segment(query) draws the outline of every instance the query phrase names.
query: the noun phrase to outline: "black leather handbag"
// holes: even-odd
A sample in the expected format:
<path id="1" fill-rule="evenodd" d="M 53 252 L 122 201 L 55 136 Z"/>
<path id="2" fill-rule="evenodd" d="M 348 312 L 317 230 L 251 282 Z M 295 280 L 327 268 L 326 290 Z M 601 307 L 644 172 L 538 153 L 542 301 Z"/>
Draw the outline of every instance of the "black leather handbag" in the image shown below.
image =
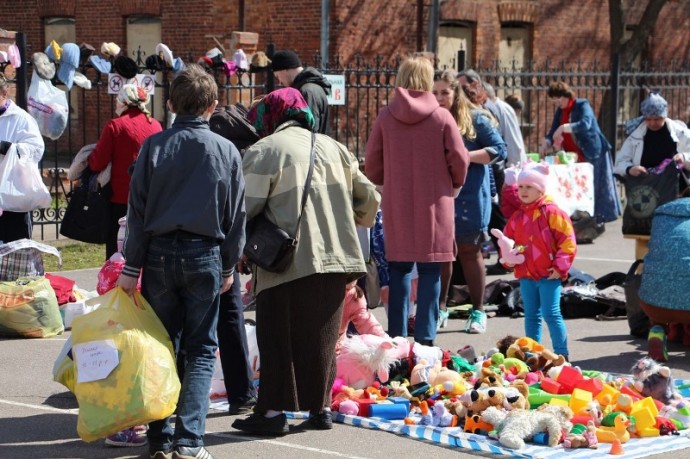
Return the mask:
<path id="1" fill-rule="evenodd" d="M 106 242 L 107 227 L 110 211 L 110 197 L 112 193 L 109 184 L 102 188 L 97 181 L 97 175 L 86 172 L 81 179 L 81 184 L 68 195 L 69 201 L 60 228 L 60 234 L 68 238 L 79 241 L 89 243 L 101 244 Z"/>
<path id="2" fill-rule="evenodd" d="M 285 271 L 291 263 L 298 243 L 299 228 L 302 215 L 308 196 L 313 171 L 314 161 L 315 133 L 312 133 L 312 140 L 309 169 L 303 191 L 300 213 L 294 233 L 294 237 L 271 221 L 262 212 L 247 222 L 246 231 L 247 238 L 244 249 L 244 253 L 250 262 L 267 271 L 277 273 Z"/>

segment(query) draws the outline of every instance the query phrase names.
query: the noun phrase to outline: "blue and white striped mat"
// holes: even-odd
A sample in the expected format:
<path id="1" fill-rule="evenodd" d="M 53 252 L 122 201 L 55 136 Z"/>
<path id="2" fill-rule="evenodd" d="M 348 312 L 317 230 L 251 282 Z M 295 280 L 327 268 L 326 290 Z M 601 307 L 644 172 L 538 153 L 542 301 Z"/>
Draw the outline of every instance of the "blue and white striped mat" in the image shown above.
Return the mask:
<path id="1" fill-rule="evenodd" d="M 529 443 L 522 449 L 518 451 L 509 449 L 502 446 L 495 440 L 490 439 L 486 436 L 466 433 L 457 427 L 448 427 L 444 428 L 428 426 L 406 425 L 401 421 L 389 421 L 378 418 L 371 418 L 336 414 L 335 421 L 357 427 L 381 430 L 417 440 L 424 440 L 462 449 L 519 458 L 584 458 L 612 457 L 609 454 L 611 444 L 600 443 L 598 449 L 565 449 L 561 446 L 553 447 L 533 445 Z M 690 448 L 690 430 L 681 431 L 681 436 L 669 436 L 633 439 L 623 444 L 624 454 L 616 457 L 631 459 L 640 458 L 681 449 Z"/>

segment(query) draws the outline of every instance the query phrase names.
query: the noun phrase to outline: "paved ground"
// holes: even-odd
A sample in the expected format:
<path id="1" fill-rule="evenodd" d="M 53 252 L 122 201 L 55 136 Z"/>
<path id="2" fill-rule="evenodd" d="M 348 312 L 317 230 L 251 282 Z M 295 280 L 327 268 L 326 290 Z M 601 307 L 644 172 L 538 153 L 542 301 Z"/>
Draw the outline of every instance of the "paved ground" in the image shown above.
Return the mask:
<path id="1" fill-rule="evenodd" d="M 43 340 L 0 340 L 0 458 L 122 458 L 145 457 L 146 448 L 119 449 L 105 446 L 102 441 L 86 444 L 76 434 L 77 404 L 75 398 L 62 386 L 52 381 L 51 371 L 54 360 L 70 332 L 62 336 Z M 206 440 L 209 448 L 216 458 L 312 458 L 335 457 L 383 459 L 394 457 L 468 458 L 472 456 L 459 450 L 399 437 L 392 434 L 337 425 L 333 431 L 317 432 L 297 429 L 298 421 L 292 421 L 291 435 L 277 439 L 253 439 L 239 435 L 230 426 L 233 418 L 221 413 L 213 412 L 208 415 Z M 593 319 L 567 320 L 572 359 L 575 364 L 585 368 L 627 373 L 636 360 L 645 355 L 646 341 L 630 337 L 626 320 L 600 322 Z M 607 224 L 607 232 L 592 244 L 581 246 L 575 266 L 596 277 L 614 271 L 626 272 L 633 261 L 634 242 L 622 238 L 619 224 Z M 496 340 L 507 334 L 522 334 L 523 328 L 522 319 L 490 318 L 486 335 L 468 335 L 462 332 L 463 320 L 449 320 L 449 326 L 439 333 L 437 342 L 442 348 L 455 350 L 471 343 L 480 353 L 493 346 Z M 675 376 L 690 379 L 690 361 L 686 347 L 672 344 L 669 364 Z M 76 280 L 78 285 L 87 289 L 95 288 L 97 270 L 80 270 L 60 273 Z M 654 456 L 665 459 L 690 457 L 690 448 L 683 451 Z M 385 313 L 381 307 L 374 312 L 385 327 Z"/>

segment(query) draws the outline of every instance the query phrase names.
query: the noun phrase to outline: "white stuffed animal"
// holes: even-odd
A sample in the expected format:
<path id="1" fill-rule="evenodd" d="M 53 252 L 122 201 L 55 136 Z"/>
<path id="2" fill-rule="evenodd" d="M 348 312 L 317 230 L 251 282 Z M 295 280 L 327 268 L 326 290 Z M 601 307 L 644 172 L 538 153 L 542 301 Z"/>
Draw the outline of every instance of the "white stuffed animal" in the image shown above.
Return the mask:
<path id="1" fill-rule="evenodd" d="M 569 433 L 573 425 L 569 420 L 573 415 L 571 408 L 545 404 L 534 410 L 528 410 L 518 409 L 507 412 L 494 407 L 486 408 L 481 415 L 482 420 L 494 426 L 499 443 L 507 448 L 519 450 L 525 446 L 525 440 L 529 440 L 538 433 L 546 432 L 549 436 L 549 446 L 553 447 L 558 446 L 562 433 Z"/>

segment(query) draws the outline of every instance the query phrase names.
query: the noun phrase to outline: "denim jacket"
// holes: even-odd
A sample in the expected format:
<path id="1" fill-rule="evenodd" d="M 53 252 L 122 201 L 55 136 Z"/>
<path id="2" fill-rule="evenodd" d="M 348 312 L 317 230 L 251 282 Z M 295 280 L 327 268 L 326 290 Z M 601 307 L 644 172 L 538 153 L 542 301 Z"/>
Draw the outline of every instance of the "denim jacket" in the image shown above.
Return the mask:
<path id="1" fill-rule="evenodd" d="M 491 208 L 491 197 L 489 171 L 489 165 L 474 163 L 470 163 L 465 183 L 455 201 L 455 232 L 456 236 L 475 234 L 487 230 L 490 218 Z M 478 150 L 484 148 L 489 152 L 493 162 L 505 160 L 507 156 L 506 146 L 497 128 L 484 110 L 472 110 L 472 117 L 476 135 L 475 139 L 462 138 L 468 151 Z"/>

